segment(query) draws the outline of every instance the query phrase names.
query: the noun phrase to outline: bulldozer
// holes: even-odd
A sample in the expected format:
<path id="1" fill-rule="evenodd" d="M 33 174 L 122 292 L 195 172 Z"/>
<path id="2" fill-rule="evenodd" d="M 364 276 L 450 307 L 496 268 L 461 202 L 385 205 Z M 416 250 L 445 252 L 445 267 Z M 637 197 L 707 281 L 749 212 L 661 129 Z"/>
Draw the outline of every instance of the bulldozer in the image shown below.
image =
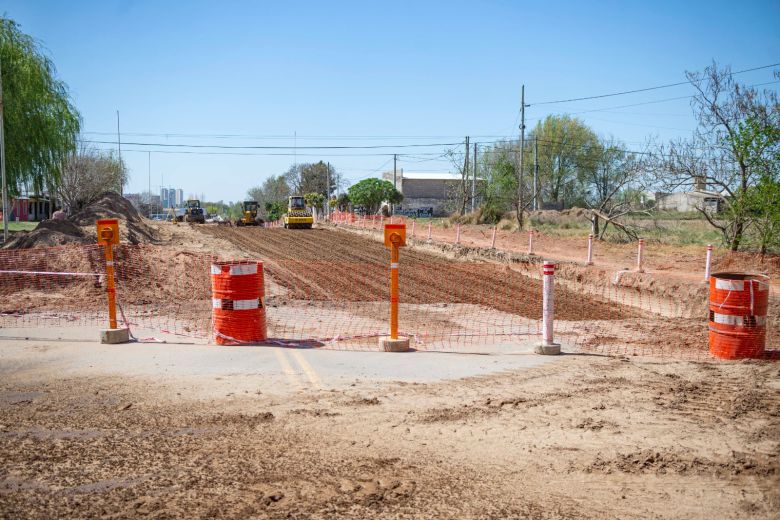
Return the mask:
<path id="1" fill-rule="evenodd" d="M 236 220 L 234 224 L 238 227 L 247 226 L 259 226 L 263 221 L 258 218 L 258 203 L 255 201 L 244 201 L 242 205 L 242 217 Z"/>
<path id="2" fill-rule="evenodd" d="M 313 224 L 313 216 L 311 212 L 306 209 L 304 198 L 303 196 L 289 196 L 287 212 L 283 215 L 284 228 L 289 229 L 311 229 Z"/>
<path id="3" fill-rule="evenodd" d="M 186 201 L 186 205 L 185 212 L 183 216 L 183 221 L 190 223 L 205 223 L 205 213 L 203 209 L 199 200 L 192 199 Z"/>

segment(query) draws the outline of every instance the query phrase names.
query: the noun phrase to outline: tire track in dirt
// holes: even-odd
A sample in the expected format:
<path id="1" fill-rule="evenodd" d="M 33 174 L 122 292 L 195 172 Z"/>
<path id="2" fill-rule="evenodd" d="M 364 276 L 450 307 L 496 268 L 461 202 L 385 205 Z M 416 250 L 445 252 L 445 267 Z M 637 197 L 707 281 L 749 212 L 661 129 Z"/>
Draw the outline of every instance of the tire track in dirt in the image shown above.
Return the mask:
<path id="1" fill-rule="evenodd" d="M 269 272 L 276 282 L 288 289 L 292 298 L 307 300 L 342 301 L 385 301 L 388 296 L 389 254 L 381 243 L 355 235 L 325 229 L 295 230 L 252 228 L 198 227 L 201 232 L 230 242 L 268 262 Z M 413 304 L 451 303 L 475 304 L 533 319 L 541 318 L 541 282 L 499 265 L 487 263 L 461 262 L 446 259 L 420 251 L 403 250 L 401 264 L 401 301 Z M 621 306 L 591 298 L 562 288 L 556 288 L 556 318 L 567 320 L 590 320 L 597 316 L 602 319 L 617 320 L 635 316 L 632 312 Z"/>

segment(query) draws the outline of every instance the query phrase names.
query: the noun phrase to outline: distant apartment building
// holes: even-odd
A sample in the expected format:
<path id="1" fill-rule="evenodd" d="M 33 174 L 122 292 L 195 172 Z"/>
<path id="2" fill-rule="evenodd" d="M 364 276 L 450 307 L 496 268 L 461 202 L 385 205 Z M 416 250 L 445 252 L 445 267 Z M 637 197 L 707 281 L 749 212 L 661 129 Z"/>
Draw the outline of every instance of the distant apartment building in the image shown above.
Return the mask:
<path id="1" fill-rule="evenodd" d="M 160 199 L 162 203 L 162 208 L 167 209 L 181 207 L 184 205 L 183 189 L 167 188 L 162 187 L 160 191 Z"/>

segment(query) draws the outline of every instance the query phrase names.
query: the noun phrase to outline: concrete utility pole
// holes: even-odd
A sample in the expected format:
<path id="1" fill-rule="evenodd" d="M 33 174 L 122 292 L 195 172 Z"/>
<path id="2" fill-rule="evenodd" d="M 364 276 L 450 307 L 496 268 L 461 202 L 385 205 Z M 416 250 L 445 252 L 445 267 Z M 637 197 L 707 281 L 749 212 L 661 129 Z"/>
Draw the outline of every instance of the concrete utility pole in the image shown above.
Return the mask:
<path id="1" fill-rule="evenodd" d="M 476 141 L 473 145 L 473 170 L 472 175 L 471 198 L 471 211 L 473 212 L 475 211 L 476 195 L 476 188 L 477 164 L 477 145 Z"/>
<path id="2" fill-rule="evenodd" d="M 121 139 L 120 131 L 119 114 L 119 110 L 116 111 L 117 117 L 117 136 L 118 152 L 120 167 L 122 167 Z M 120 179 L 120 184 L 119 191 L 120 195 L 123 195 L 123 185 Z"/>
<path id="3" fill-rule="evenodd" d="M 148 183 L 149 201 L 148 203 L 149 213 L 148 217 L 151 218 L 152 204 L 151 180 L 151 152 L 148 152 Z"/>
<path id="4" fill-rule="evenodd" d="M 470 145 L 470 137 L 466 135 L 465 140 L 465 156 L 463 178 L 463 193 L 464 199 L 467 194 L 467 190 L 469 174 L 470 161 L 469 157 Z M 465 199 L 463 209 L 465 213 Z"/>
<path id="5" fill-rule="evenodd" d="M 7 243 L 8 239 L 8 212 L 7 187 L 5 163 L 6 163 L 4 140 L 4 124 L 2 74 L 2 70 L 0 65 L 0 172 L 2 184 L 2 203 L 3 225 L 3 243 Z"/>
<path id="6" fill-rule="evenodd" d="M 520 136 L 519 164 L 518 181 L 518 219 L 521 219 L 521 213 L 523 209 L 523 187 L 524 147 L 525 113 L 524 90 L 524 85 L 521 86 L 521 113 Z"/>
<path id="7" fill-rule="evenodd" d="M 328 161 L 325 168 L 327 168 L 326 175 L 326 204 L 325 206 L 326 214 L 329 218 L 330 214 L 330 204 L 329 206 L 331 188 L 330 187 L 331 182 L 330 179 L 330 165 Z"/>
<path id="8" fill-rule="evenodd" d="M 538 139 L 535 135 L 534 142 L 534 161 L 533 194 L 533 208 L 536 212 L 539 209 L 538 204 L 538 171 L 539 167 L 538 162 Z"/>
<path id="9" fill-rule="evenodd" d="M 397 189 L 397 154 L 393 154 L 393 186 L 396 191 Z M 392 204 L 391 207 L 391 214 L 394 215 L 394 204 Z"/>

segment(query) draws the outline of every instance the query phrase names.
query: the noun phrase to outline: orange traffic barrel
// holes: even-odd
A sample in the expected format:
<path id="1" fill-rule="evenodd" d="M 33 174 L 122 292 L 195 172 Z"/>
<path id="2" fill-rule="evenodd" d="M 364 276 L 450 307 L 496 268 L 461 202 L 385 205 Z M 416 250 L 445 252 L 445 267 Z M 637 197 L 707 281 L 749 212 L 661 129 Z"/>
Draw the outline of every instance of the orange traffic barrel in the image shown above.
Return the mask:
<path id="1" fill-rule="evenodd" d="M 764 356 L 766 333 L 766 320 L 769 296 L 769 279 L 766 275 L 722 272 L 711 274 L 710 281 L 709 321 L 709 346 L 711 355 L 723 359 L 759 358 Z"/>
<path id="2" fill-rule="evenodd" d="M 218 262 L 211 264 L 213 319 L 214 334 L 218 345 L 232 345 L 258 343 L 265 340 L 267 336 L 266 317 L 264 303 L 264 281 L 263 266 L 262 262 L 238 260 Z"/>

